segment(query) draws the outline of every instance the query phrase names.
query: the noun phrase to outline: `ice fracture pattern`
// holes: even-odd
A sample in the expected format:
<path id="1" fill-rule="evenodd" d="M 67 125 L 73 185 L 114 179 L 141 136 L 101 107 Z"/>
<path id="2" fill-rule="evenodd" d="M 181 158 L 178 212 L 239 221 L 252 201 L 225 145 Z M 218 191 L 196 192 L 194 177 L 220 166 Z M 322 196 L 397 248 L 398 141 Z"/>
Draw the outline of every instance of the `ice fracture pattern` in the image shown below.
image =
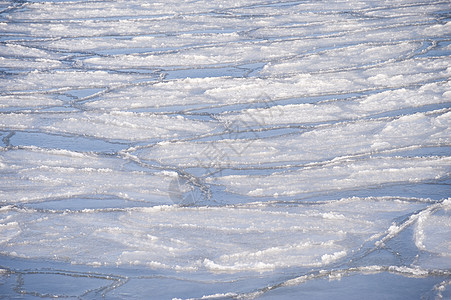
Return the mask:
<path id="1" fill-rule="evenodd" d="M 35 299 L 61 297 L 72 299 L 383 299 L 451 299 L 451 2 L 418 0 L 302 0 L 167 1 L 117 0 L 33 0 L 29 1 L 0 1 L 0 299 Z"/>

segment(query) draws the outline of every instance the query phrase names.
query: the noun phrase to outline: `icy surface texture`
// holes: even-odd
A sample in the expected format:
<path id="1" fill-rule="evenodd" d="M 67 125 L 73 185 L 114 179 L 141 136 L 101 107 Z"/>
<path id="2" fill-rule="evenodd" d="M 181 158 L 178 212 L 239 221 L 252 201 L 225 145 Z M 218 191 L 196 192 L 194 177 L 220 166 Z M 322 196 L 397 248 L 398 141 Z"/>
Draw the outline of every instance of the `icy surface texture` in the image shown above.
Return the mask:
<path id="1" fill-rule="evenodd" d="M 447 1 L 397 0 L 393 1 L 257 0 L 215 1 L 35 0 L 31 1 L 0 1 L 0 298 L 167 299 L 451 299 L 451 4 Z"/>

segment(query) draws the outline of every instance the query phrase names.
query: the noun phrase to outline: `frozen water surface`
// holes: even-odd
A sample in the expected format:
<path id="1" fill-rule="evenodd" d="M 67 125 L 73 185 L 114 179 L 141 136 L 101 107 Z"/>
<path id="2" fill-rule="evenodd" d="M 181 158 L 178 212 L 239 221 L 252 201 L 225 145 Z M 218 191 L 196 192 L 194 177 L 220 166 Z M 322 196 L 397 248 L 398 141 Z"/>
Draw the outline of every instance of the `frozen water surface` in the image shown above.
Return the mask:
<path id="1" fill-rule="evenodd" d="M 54 298 L 111 299 L 451 299 L 451 45 L 450 1 L 397 0 L 393 1 L 250 1 L 131 1 L 37 0 L 33 1 L 0 1 L 0 298 L 29 299 Z"/>

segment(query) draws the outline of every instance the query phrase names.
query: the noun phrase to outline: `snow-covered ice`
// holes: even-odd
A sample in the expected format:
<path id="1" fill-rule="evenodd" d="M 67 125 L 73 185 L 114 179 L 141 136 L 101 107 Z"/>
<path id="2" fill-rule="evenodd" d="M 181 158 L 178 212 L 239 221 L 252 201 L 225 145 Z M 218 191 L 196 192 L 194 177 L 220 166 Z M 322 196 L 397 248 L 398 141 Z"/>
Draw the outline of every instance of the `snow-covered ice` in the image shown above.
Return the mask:
<path id="1" fill-rule="evenodd" d="M 451 22 L 449 1 L 396 0 L 392 1 L 256 0 L 214 1 L 33 0 L 29 1 L 0 1 L 0 298 L 163 299 L 440 299 L 451 298 Z"/>

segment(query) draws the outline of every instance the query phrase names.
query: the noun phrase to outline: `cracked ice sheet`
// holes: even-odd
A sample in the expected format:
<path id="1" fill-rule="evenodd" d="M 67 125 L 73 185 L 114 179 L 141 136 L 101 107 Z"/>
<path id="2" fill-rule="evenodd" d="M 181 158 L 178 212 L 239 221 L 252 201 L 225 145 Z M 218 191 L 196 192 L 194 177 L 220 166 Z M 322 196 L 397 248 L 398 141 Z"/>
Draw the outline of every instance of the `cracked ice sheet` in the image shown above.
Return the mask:
<path id="1" fill-rule="evenodd" d="M 63 101 L 58 99 L 54 96 L 50 96 L 45 94 L 40 95 L 36 93 L 32 95 L 0 95 L 0 109 L 5 109 L 10 108 L 8 109 L 20 108 L 24 109 L 29 108 L 43 107 L 56 106 L 61 106 L 65 103 Z M 2 124 L 6 124 L 3 120 Z M 26 118 L 23 114 L 22 116 Z"/>
<path id="2" fill-rule="evenodd" d="M 10 58 L 0 57 L 0 65 L 4 68 L 8 68 L 17 70 L 20 69 L 34 70 L 37 69 L 52 69 L 57 68 L 62 66 L 61 62 L 57 60 L 43 59 L 29 59 L 19 58 L 21 59 L 14 58 Z"/>
<path id="3" fill-rule="evenodd" d="M 148 3 L 148 1 L 137 1 L 130 3 L 126 1 L 104 2 L 97 3 L 95 2 L 61 2 L 49 3 L 44 6 L 39 3 L 33 3 L 29 4 L 30 11 L 22 11 L 17 14 L 18 19 L 24 18 L 29 20 L 36 19 L 40 20 L 45 19 L 50 20 L 71 19 L 79 17 L 85 19 L 100 17 L 104 18 L 111 17 L 126 16 L 130 17 L 149 16 L 152 11 L 154 15 L 165 14 L 175 15 L 184 14 L 195 14 L 217 9 L 219 10 L 223 7 L 229 9 L 234 7 L 247 6 L 252 6 L 257 4 L 261 4 L 261 1 L 253 0 L 244 0 L 234 1 L 232 4 L 224 0 L 213 3 L 209 1 L 202 1 L 182 2 L 174 0 L 169 1 Z M 34 11 L 38 11 L 39 15 L 32 14 Z"/>
<path id="4" fill-rule="evenodd" d="M 95 99 L 85 104 L 86 108 L 109 109 L 117 109 L 193 105 L 214 106 L 267 101 L 275 104 L 279 101 L 292 98 L 334 94 L 357 93 L 363 91 L 379 89 L 410 89 L 413 94 L 416 89 L 421 95 L 422 99 L 402 99 L 398 102 L 389 104 L 391 109 L 397 109 L 407 107 L 403 102 L 421 104 L 449 102 L 449 93 L 445 94 L 448 87 L 447 80 L 451 74 L 449 66 L 450 59 L 411 59 L 411 60 L 378 66 L 364 71 L 358 70 L 319 74 L 302 74 L 290 76 L 284 79 L 274 78 L 192 78 L 156 83 L 150 87 L 134 86 L 114 89 L 99 100 Z M 375 113 L 386 111 L 385 107 L 381 105 L 373 108 Z M 427 84 L 428 81 L 444 81 L 444 83 Z M 421 84 L 421 88 L 413 89 L 409 86 Z M 381 94 L 381 100 L 393 96 Z M 355 114 L 361 113 L 361 108 L 356 107 Z M 273 110 L 279 111 L 284 109 L 274 106 Z M 293 123 L 298 120 L 294 118 Z M 354 109 L 355 105 L 349 108 Z"/>
<path id="5" fill-rule="evenodd" d="M 449 91 L 449 1 L 253 1 L 132 1 L 54 1 L 0 2 L 0 7 L 13 6 L 20 8 L 1 13 L 0 73 L 1 141 L 0 189 L 6 202 L 2 212 L 4 239 L 0 283 L 16 280 L 7 297 L 54 295 L 93 298 L 135 296 L 148 286 L 150 275 L 156 288 L 172 284 L 167 290 L 177 297 L 201 297 L 210 292 L 218 297 L 264 294 L 266 286 L 305 283 L 321 284 L 310 270 L 339 278 L 351 261 L 356 262 L 355 273 L 396 271 L 403 276 L 413 276 L 417 282 L 439 291 L 437 297 L 449 286 L 449 242 L 449 208 L 431 199 L 414 199 L 407 203 L 397 197 L 345 199 L 337 202 L 301 202 L 305 191 L 327 193 L 333 190 L 367 188 L 370 193 L 400 196 L 408 192 L 395 189 L 399 185 L 421 186 L 426 197 L 444 199 L 449 182 Z M 158 206 L 154 208 L 131 208 L 131 202 L 151 206 L 170 202 L 168 194 L 175 172 L 193 166 L 211 167 L 211 163 L 218 168 L 233 166 L 222 174 L 198 178 L 203 187 L 224 188 L 241 195 L 226 194 L 226 203 L 260 201 L 252 205 L 201 207 Z M 114 154 L 85 152 L 92 144 L 74 153 L 73 143 L 59 143 L 62 136 L 76 142 L 81 134 L 85 143 L 120 141 L 129 150 Z M 246 281 L 241 288 L 216 289 L 217 285 L 190 280 L 224 271 L 233 273 L 228 282 Z M 120 288 L 118 280 L 107 289 L 92 276 L 100 272 L 103 279 L 120 278 L 130 264 L 136 276 Z M 45 138 L 37 143 L 45 148 L 14 146 L 34 134 L 36 140 L 51 134 L 54 147 L 67 150 L 50 150 Z M 374 255 L 380 266 L 368 265 L 360 248 L 382 252 Z M 56 286 L 68 281 L 95 291 L 85 296 L 83 287 L 63 291 Z M 298 128 L 270 139 L 265 134 L 294 124 Z M 301 199 L 271 201 L 283 191 Z M 80 263 L 86 272 L 69 274 L 74 267 L 67 262 Z M 228 132 L 229 124 L 243 126 L 244 133 Z M 355 293 L 355 287 L 376 277 L 357 282 L 350 291 L 360 298 L 369 292 Z M 108 209 L 110 199 L 121 199 L 125 204 Z M 167 110 L 181 114 L 180 118 L 158 114 Z M 256 137 L 248 128 L 259 129 L 263 123 L 266 127 Z M 206 152 L 214 149 L 216 162 L 206 158 Z M 168 278 L 186 278 L 184 294 L 180 282 Z M 407 297 L 399 288 L 393 297 Z M 99 209 L 90 209 L 95 201 L 102 202 Z M 246 105 L 266 101 L 265 107 Z M 431 147 L 433 155 L 421 157 Z M 27 270 L 38 270 L 39 275 L 30 275 Z M 252 276 L 265 278 L 256 284 Z M 251 271 L 244 276 L 233 272 Z M 270 196 L 265 201 L 256 195 Z M 319 292 L 329 292 L 322 285 Z"/>
<path id="6" fill-rule="evenodd" d="M 263 46 L 253 43 L 249 45 L 244 44 L 239 46 L 239 48 L 231 47 L 211 47 L 204 49 L 190 49 L 185 51 L 172 54 L 144 55 L 146 56 L 128 55 L 121 55 L 109 57 L 98 57 L 85 60 L 86 65 L 94 67 L 99 66 L 106 67 L 113 66 L 142 67 L 173 66 L 188 66 L 195 60 L 197 65 L 227 64 L 235 63 L 238 61 L 248 62 L 258 60 L 276 59 L 277 57 L 290 56 L 300 52 L 292 45 L 263 45 Z M 399 44 L 376 46 L 371 44 L 346 47 L 343 49 L 326 51 L 325 53 L 318 53 L 303 58 L 299 64 L 299 57 L 294 59 L 295 63 L 291 61 L 284 62 L 281 67 L 283 68 L 286 63 L 292 72 L 294 68 L 296 71 L 305 72 L 341 68 L 345 67 L 350 68 L 367 64 L 376 61 L 385 61 L 391 59 L 395 59 L 402 58 L 409 55 L 422 44 L 418 43 L 410 43 L 404 42 Z M 277 67 L 268 64 L 263 71 L 264 75 L 277 73 Z M 321 64 L 317 64 L 320 55 Z M 305 45 L 300 42 L 299 48 Z"/>
<path id="7" fill-rule="evenodd" d="M 79 113 L 43 113 L 39 114 L 17 113 L 4 114 L 0 122 L 0 128 L 19 130 L 30 128 L 50 133 L 60 133 L 95 137 L 103 139 L 135 141 L 154 139 L 179 138 L 207 134 L 215 130 L 218 126 L 211 122 L 196 121 L 190 120 L 182 116 L 173 116 L 159 115 L 148 113 L 135 113 L 131 112 L 117 111 L 118 112 L 104 113 L 87 112 Z"/>
<path id="8" fill-rule="evenodd" d="M 17 93 L 32 90 L 59 90 L 57 89 L 68 90 L 71 88 L 90 88 L 112 86 L 131 84 L 134 80 L 142 79 L 143 76 L 140 77 L 126 74 L 111 74 L 105 71 L 74 71 L 70 70 L 64 71 L 59 71 L 39 72 L 37 69 L 24 75 L 21 75 L 11 79 L 5 79 L 0 82 L 0 88 L 2 88 L 3 92 Z"/>
<path id="9" fill-rule="evenodd" d="M 451 242 L 447 237 L 451 236 L 451 199 L 448 199 L 441 205 L 439 209 L 432 211 L 426 211 L 421 214 L 416 223 L 415 230 L 415 244 L 422 252 L 416 264 L 424 268 L 433 269 L 451 269 Z"/>
<path id="10" fill-rule="evenodd" d="M 243 35 L 237 30 L 233 32 L 202 34 L 183 32 L 179 33 L 175 36 L 160 36 L 156 33 L 152 36 L 138 36 L 125 39 L 120 37 L 82 38 L 60 40 L 40 43 L 42 46 L 49 47 L 56 50 L 65 49 L 73 51 L 89 50 L 98 53 L 111 53 L 111 47 L 114 46 L 114 50 L 122 54 L 135 53 L 127 56 L 119 55 L 109 58 L 91 59 L 83 60 L 87 66 L 98 67 L 100 65 L 115 69 L 135 67 L 139 68 L 155 66 L 191 66 L 190 52 L 196 54 L 196 62 L 201 63 L 201 53 L 205 57 L 216 54 L 219 47 L 222 57 L 219 57 L 221 65 L 228 61 L 233 63 L 251 61 L 273 59 L 277 58 L 282 59 L 323 49 L 334 48 L 341 42 L 341 37 L 327 36 L 321 39 L 304 38 L 300 39 L 287 38 L 282 40 L 266 41 L 266 35 L 261 36 L 261 29 L 258 29 L 243 40 Z M 346 47 L 338 46 L 338 50 L 324 52 L 331 58 L 350 50 L 356 52 L 366 51 L 373 56 L 381 53 L 375 53 L 375 49 L 383 51 L 390 47 L 397 51 L 398 55 L 406 54 L 422 44 L 417 38 L 424 35 L 441 37 L 450 32 L 447 27 L 440 28 L 434 25 L 423 24 L 396 32 L 400 39 L 410 39 L 417 42 L 408 42 L 386 45 L 386 37 L 382 33 L 386 28 L 368 31 L 366 27 L 361 28 L 360 23 L 355 24 L 360 28 L 355 28 L 352 34 L 353 43 L 361 43 L 365 45 Z M 311 33 L 312 28 L 306 26 L 299 29 L 290 29 L 285 35 L 305 36 Z M 354 57 L 355 63 L 369 61 L 370 57 Z M 370 34 L 372 43 L 380 43 L 379 46 L 366 44 Z M 285 28 L 278 26 L 278 34 L 283 36 Z M 385 52 L 386 58 L 395 57 L 396 53 Z M 188 57 L 184 60 L 180 60 L 180 52 Z M 226 25 L 236 28 L 241 24 L 231 24 Z M 307 56 L 306 59 L 315 59 L 315 56 Z M 317 15 L 316 23 L 323 16 Z M 343 61 L 351 55 L 339 58 Z M 342 26 L 349 27 L 347 22 Z M 284 18 L 285 24 L 289 21 Z M 368 50 L 375 46 L 373 50 Z M 115 63 L 110 63 L 113 59 Z M 380 63 L 380 57 L 377 58 Z M 270 24 L 274 26 L 278 24 Z"/>
<path id="11" fill-rule="evenodd" d="M 34 147 L 30 147 L 20 150 L 0 152 L 0 190 L 2 195 L 1 204 L 41 202 L 51 200 L 60 200 L 81 197 L 90 197 L 113 196 L 124 200 L 146 202 L 152 204 L 167 204 L 169 201 L 167 192 L 160 189 L 160 187 L 169 185 L 169 177 L 162 174 L 157 171 L 132 171 L 127 169 L 125 161 L 121 163 L 112 157 L 103 157 L 99 155 L 73 152 L 65 150 L 47 150 Z M 13 188 L 20 186 L 20 190 Z"/>
<path id="12" fill-rule="evenodd" d="M 243 110 L 238 113 L 225 113 L 218 117 L 222 122 L 236 122 L 244 124 L 250 127 L 260 125 L 300 124 L 362 118 L 369 116 L 407 108 L 414 108 L 434 104 L 447 103 L 451 103 L 451 81 L 426 84 L 414 89 L 408 89 L 404 88 L 386 91 L 369 95 L 358 99 L 344 102 L 327 102 L 317 105 L 309 103 L 303 104 L 296 104 L 276 106 L 264 109 L 253 109 Z"/>
<path id="13" fill-rule="evenodd" d="M 147 15 L 134 20 L 123 19 L 118 22 L 112 22 L 102 14 L 106 9 L 102 7 L 102 13 L 95 9 L 90 9 L 84 4 L 75 4 L 78 10 L 69 16 L 73 17 L 84 10 L 83 18 L 74 22 L 63 22 L 64 13 L 56 14 L 51 8 L 57 9 L 61 4 L 50 5 L 41 9 L 41 6 L 29 5 L 29 9 L 22 13 L 23 17 L 28 18 L 39 16 L 43 19 L 59 17 L 53 23 L 46 22 L 29 24 L 5 24 L 5 26 L 16 26 L 5 31 L 28 31 L 33 35 L 53 35 L 63 32 L 67 35 L 73 35 L 78 38 L 74 40 L 61 40 L 39 43 L 45 47 L 49 46 L 56 50 L 65 49 L 74 51 L 81 50 L 102 50 L 102 44 L 115 45 L 116 49 L 152 49 L 169 50 L 172 54 L 159 53 L 154 55 L 147 53 L 142 56 L 136 55 L 117 55 L 102 57 L 86 58 L 85 62 L 92 67 L 126 68 L 177 65 L 191 66 L 194 59 L 198 65 L 217 63 L 233 63 L 261 59 L 290 57 L 309 50 L 314 52 L 318 49 L 332 47 L 343 42 L 341 38 L 323 39 L 315 39 L 315 34 L 327 34 L 331 29 L 337 32 L 345 30 L 349 36 L 350 49 L 354 49 L 360 54 L 359 48 L 374 47 L 370 44 L 365 46 L 365 41 L 386 42 L 385 28 L 380 28 L 374 20 L 363 22 L 350 21 L 334 11 L 329 12 L 334 18 L 334 26 L 324 26 L 325 21 L 330 18 L 323 9 L 312 16 L 312 14 L 287 13 L 285 8 L 280 8 L 280 15 L 277 14 L 277 8 L 272 8 L 271 15 L 257 16 L 253 23 L 257 28 L 248 33 L 249 25 L 247 18 L 226 18 L 219 13 L 219 17 L 212 12 L 208 14 L 154 17 Z M 422 44 L 421 37 L 445 37 L 449 32 L 449 23 L 445 25 L 427 24 L 430 19 L 426 14 L 422 14 L 425 23 L 407 23 L 408 29 L 395 31 L 397 40 L 413 39 L 412 44 Z M 279 36 L 285 34 L 278 29 L 293 23 L 307 24 L 296 29 L 295 35 L 304 37 L 313 32 L 312 41 L 280 41 L 259 43 L 254 40 L 265 38 L 264 30 L 273 30 L 277 28 Z M 361 55 L 351 56 L 345 48 L 326 52 L 326 56 L 332 54 L 333 63 L 342 62 L 351 62 L 344 60 L 351 58 L 366 61 L 378 54 L 376 61 L 380 62 L 381 55 L 395 56 L 402 54 L 395 51 L 382 51 L 390 45 L 380 45 L 380 51 L 370 50 L 371 55 Z M 96 36 L 114 35 L 127 36 L 130 26 L 134 26 L 135 34 L 149 34 L 149 27 L 154 37 L 130 37 L 130 42 L 121 37 L 104 40 L 86 40 L 83 33 L 87 31 Z M 206 27 L 213 31 L 221 31 L 225 25 L 234 33 L 215 33 L 207 37 L 213 41 L 206 44 L 201 41 L 206 37 L 190 33 L 190 31 L 205 31 Z M 442 9 L 443 2 L 425 7 L 432 12 Z M 140 4 L 131 6 L 130 16 L 139 14 Z M 176 44 L 170 42 L 174 37 L 162 36 L 171 32 L 178 35 Z M 410 42 L 400 42 L 397 46 L 406 46 Z M 307 57 L 306 61 L 315 60 L 315 55 Z M 112 8 L 113 17 L 118 14 L 118 10 Z M 37 7 L 39 14 L 30 14 Z M 181 43 L 187 36 L 191 38 L 185 43 Z M 241 43 L 235 45 L 226 43 L 234 41 Z M 337 50 L 345 56 L 336 56 Z M 174 19 L 179 24 L 174 29 Z M 386 26 L 387 20 L 379 21 Z M 90 15 L 94 20 L 84 19 Z M 372 28 L 377 28 L 376 32 L 372 34 Z M 363 45 L 352 45 L 352 43 L 363 43 Z M 195 47 L 201 42 L 203 47 Z M 160 8 L 155 8 L 157 15 Z M 328 68 L 323 63 L 321 68 Z M 322 25 L 318 30 L 317 23 Z M 214 45 L 219 42 L 226 44 Z M 405 13 L 408 18 L 411 13 Z M 197 44 L 194 39 L 200 39 Z M 176 46 L 179 51 L 173 51 Z M 118 4 L 112 3 L 113 8 Z M 121 14 L 126 13 L 126 8 Z M 243 37 L 243 31 L 247 37 Z"/>
<path id="14" fill-rule="evenodd" d="M 204 166 L 202 167 L 224 168 L 254 165 L 261 166 L 279 164 L 320 163 L 332 159 L 345 158 L 344 163 L 347 163 L 346 158 L 352 159 L 377 152 L 408 149 L 410 147 L 422 147 L 446 145 L 450 145 L 450 127 L 451 113 L 446 110 L 435 112 L 439 115 L 420 113 L 392 119 L 368 120 L 345 123 L 340 123 L 335 125 L 314 127 L 307 132 L 263 139 L 232 139 L 235 134 L 224 135 L 222 140 L 202 142 L 162 142 L 151 148 L 137 151 L 138 157 L 147 160 L 155 160 L 161 163 L 187 167 Z M 258 115 L 252 115 L 254 121 Z M 333 180 L 333 175 L 328 179 Z"/>
<path id="15" fill-rule="evenodd" d="M 451 171 L 451 159 L 438 157 L 430 158 L 395 158 L 374 158 L 363 161 L 350 159 L 337 160 L 323 166 L 317 166 L 305 167 L 297 171 L 278 172 L 268 175 L 231 175 L 206 179 L 211 183 L 224 185 L 229 192 L 256 197 L 269 196 L 290 196 L 339 190 L 350 190 L 362 187 L 375 187 L 387 184 L 416 183 L 448 178 Z"/>
<path id="16" fill-rule="evenodd" d="M 100 265 L 127 265 L 146 266 L 157 269 L 170 269 L 180 271 L 195 271 L 206 270 L 214 272 L 266 271 L 290 267 L 324 267 L 356 251 L 365 243 L 373 244 L 386 235 L 393 218 L 424 207 L 425 203 L 405 201 L 401 199 L 351 198 L 328 202 L 316 206 L 303 205 L 287 207 L 261 203 L 256 203 L 246 206 L 183 208 L 172 206 L 157 206 L 150 208 L 119 209 L 111 210 L 106 209 L 73 211 L 37 210 L 7 206 L 2 207 L 0 211 L 2 218 L 0 248 L 1 253 L 12 256 L 50 260 L 63 260 L 77 264 Z"/>

